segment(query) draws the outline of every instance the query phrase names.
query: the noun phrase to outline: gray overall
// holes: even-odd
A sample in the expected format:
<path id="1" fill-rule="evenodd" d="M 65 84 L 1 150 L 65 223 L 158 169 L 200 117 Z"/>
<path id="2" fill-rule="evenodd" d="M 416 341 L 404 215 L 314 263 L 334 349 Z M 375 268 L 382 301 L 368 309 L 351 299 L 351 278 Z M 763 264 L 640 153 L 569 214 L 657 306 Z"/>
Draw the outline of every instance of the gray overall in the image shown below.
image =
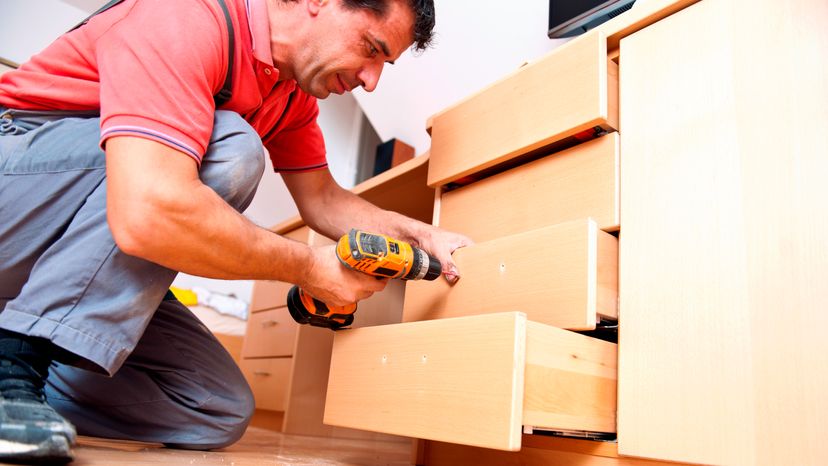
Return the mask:
<path id="1" fill-rule="evenodd" d="M 98 117 L 0 109 L 0 328 L 47 339 L 71 353 L 71 360 L 52 363 L 46 389 L 49 404 L 74 424 L 81 435 L 159 442 L 182 448 L 210 449 L 230 445 L 242 435 L 254 410 L 252 394 L 235 362 L 202 323 L 180 302 L 163 298 L 177 272 L 121 252 L 114 242 L 106 220 L 105 155 L 98 146 L 100 131 Z M 259 136 L 238 114 L 218 110 L 211 140 L 200 170 L 200 179 L 240 212 L 251 202 L 264 168 L 264 153 Z"/>

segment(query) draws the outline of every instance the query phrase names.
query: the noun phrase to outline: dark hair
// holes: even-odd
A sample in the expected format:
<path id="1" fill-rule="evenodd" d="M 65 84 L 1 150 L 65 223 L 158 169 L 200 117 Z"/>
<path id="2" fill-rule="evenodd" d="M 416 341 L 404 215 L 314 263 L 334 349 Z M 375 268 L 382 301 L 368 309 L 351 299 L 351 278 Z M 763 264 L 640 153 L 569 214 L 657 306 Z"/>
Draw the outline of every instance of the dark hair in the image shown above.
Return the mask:
<path id="1" fill-rule="evenodd" d="M 430 45 L 433 38 L 433 30 L 435 23 L 435 10 L 433 0 L 343 0 L 344 5 L 349 8 L 355 9 L 359 8 L 368 9 L 373 11 L 381 16 L 385 14 L 389 1 L 406 1 L 413 12 L 415 17 L 413 34 L 415 51 L 423 51 Z"/>

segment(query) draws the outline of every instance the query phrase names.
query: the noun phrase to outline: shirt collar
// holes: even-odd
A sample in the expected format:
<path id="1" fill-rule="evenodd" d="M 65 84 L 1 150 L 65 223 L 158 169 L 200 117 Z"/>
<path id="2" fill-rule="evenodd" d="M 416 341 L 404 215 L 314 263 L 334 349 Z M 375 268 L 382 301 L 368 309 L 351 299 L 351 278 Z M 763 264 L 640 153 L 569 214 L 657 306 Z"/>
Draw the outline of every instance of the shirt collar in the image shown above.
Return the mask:
<path id="1" fill-rule="evenodd" d="M 244 0 L 248 17 L 248 22 L 252 39 L 253 56 L 258 60 L 272 67 L 274 66 L 270 46 L 270 26 L 267 7 L 266 0 Z"/>

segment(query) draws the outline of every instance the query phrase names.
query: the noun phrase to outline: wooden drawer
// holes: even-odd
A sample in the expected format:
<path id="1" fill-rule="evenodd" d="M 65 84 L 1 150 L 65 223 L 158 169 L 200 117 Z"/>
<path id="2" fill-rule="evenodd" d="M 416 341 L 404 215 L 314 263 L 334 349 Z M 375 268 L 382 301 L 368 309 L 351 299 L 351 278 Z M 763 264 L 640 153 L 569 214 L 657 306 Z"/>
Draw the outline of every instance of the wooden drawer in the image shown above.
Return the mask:
<path id="1" fill-rule="evenodd" d="M 288 389 L 290 382 L 292 358 L 266 358 L 264 359 L 243 359 L 240 365 L 242 371 L 253 392 L 257 409 L 261 409 L 277 411 L 284 411 L 286 406 Z"/>
<path id="2" fill-rule="evenodd" d="M 242 358 L 257 358 L 266 357 L 289 356 L 293 354 L 298 325 L 292 318 L 286 308 L 278 308 L 270 310 L 251 314 L 248 321 L 242 352 Z"/>
<path id="3" fill-rule="evenodd" d="M 616 365 L 616 345 L 550 326 L 528 321 L 523 312 L 502 313 L 344 330 L 335 334 L 324 421 L 328 424 L 427 439 L 505 450 L 520 450 L 522 425 L 555 430 L 615 432 L 617 370 Z"/>
<path id="4" fill-rule="evenodd" d="M 617 65 L 607 58 L 606 36 L 596 31 L 573 40 L 536 62 L 526 66 L 481 92 L 432 117 L 432 138 L 428 179 L 429 186 L 440 186 L 531 152 L 537 151 L 598 127 L 607 131 L 618 128 L 618 92 Z"/>
<path id="5" fill-rule="evenodd" d="M 615 237 L 598 229 L 597 224 L 590 218 L 533 230 L 480 243 L 454 251 L 454 257 L 462 277 L 455 285 L 450 285 L 444 280 L 407 282 L 403 314 L 403 322 L 516 310 L 527 313 L 531 320 L 563 328 L 582 330 L 594 329 L 599 315 L 617 318 L 618 261 L 618 243 Z"/>
<path id="6" fill-rule="evenodd" d="M 251 300 L 251 312 L 254 313 L 278 307 L 286 306 L 287 302 L 287 293 L 293 285 L 289 283 L 277 281 L 258 280 L 254 282 Z"/>
<path id="7" fill-rule="evenodd" d="M 590 217 L 595 220 L 599 228 L 606 230 L 616 230 L 619 224 L 618 193 L 618 156 L 619 138 L 617 132 L 599 138 L 443 194 L 440 201 L 439 225 L 443 228 L 463 233 L 480 242 L 568 221 Z"/>

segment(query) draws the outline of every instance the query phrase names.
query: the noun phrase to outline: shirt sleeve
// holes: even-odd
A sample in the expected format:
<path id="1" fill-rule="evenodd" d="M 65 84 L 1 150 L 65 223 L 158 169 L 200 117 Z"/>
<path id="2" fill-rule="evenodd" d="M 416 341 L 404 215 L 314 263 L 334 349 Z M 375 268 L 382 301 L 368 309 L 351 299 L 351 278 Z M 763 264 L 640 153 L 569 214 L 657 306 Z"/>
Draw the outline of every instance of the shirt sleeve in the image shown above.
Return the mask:
<path id="1" fill-rule="evenodd" d="M 323 135 L 316 120 L 319 112 L 316 99 L 297 88 L 291 95 L 283 117 L 274 129 L 264 140 L 264 145 L 269 151 L 275 172 L 299 172 L 316 170 L 327 167 L 326 153 Z"/>
<path id="2" fill-rule="evenodd" d="M 96 58 L 100 75 L 101 117 L 101 147 L 112 136 L 127 135 L 151 139 L 183 152 L 193 158 L 199 163 L 205 152 L 212 132 L 215 108 L 213 93 L 223 82 L 227 61 L 226 45 L 227 27 L 223 16 L 201 0 L 177 0 L 173 1 L 138 1 L 133 3 L 130 10 L 98 39 Z"/>

